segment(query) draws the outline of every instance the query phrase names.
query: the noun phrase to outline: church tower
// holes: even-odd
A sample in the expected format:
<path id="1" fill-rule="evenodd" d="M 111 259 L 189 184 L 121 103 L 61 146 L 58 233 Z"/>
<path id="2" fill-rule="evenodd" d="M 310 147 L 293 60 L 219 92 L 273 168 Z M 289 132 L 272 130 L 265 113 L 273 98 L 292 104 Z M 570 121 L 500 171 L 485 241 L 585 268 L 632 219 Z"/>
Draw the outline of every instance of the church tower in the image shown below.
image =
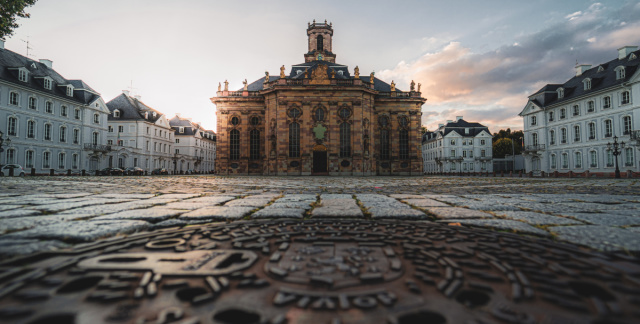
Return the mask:
<path id="1" fill-rule="evenodd" d="M 313 23 L 309 23 L 307 31 L 308 39 L 308 52 L 305 56 L 305 62 L 320 61 L 325 61 L 335 63 L 336 56 L 332 51 L 332 39 L 333 33 L 332 24 L 326 21 L 323 23 L 317 23 L 314 19 Z"/>

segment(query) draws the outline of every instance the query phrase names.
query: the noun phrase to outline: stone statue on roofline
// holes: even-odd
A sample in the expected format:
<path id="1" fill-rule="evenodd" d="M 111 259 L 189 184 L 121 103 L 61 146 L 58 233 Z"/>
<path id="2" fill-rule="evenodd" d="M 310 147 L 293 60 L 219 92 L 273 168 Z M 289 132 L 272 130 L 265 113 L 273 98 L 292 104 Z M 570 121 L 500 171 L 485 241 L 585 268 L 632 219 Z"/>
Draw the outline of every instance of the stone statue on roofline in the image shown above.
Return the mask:
<path id="1" fill-rule="evenodd" d="M 267 71 L 265 71 L 265 79 L 264 83 L 268 83 L 269 81 L 269 72 Z"/>
<path id="2" fill-rule="evenodd" d="M 418 92 L 422 91 L 420 90 L 421 86 L 421 83 L 418 83 L 417 92 Z"/>
<path id="3" fill-rule="evenodd" d="M 228 82 L 226 79 L 224 82 L 224 91 L 228 91 Z"/>
<path id="4" fill-rule="evenodd" d="M 280 69 L 280 78 L 285 78 L 285 66 L 283 65 Z"/>
<path id="5" fill-rule="evenodd" d="M 396 91 L 395 85 L 396 86 L 393 80 L 392 81 L 390 87 L 391 87 L 390 90 L 392 92 Z"/>
<path id="6" fill-rule="evenodd" d="M 221 91 L 221 84 L 219 81 L 218 90 L 219 91 Z"/>
<path id="7" fill-rule="evenodd" d="M 410 91 L 412 91 L 412 93 L 415 89 L 415 84 L 414 80 L 412 80 L 410 86 Z"/>
<path id="8" fill-rule="evenodd" d="M 370 77 L 370 83 L 373 84 L 374 84 L 374 77 L 375 73 L 373 72 L 371 72 Z"/>
<path id="9" fill-rule="evenodd" d="M 248 89 L 248 82 L 246 78 L 243 82 L 244 87 L 244 91 L 247 91 Z"/>
<path id="10" fill-rule="evenodd" d="M 356 79 L 359 78 L 359 68 L 357 65 L 354 69 L 354 74 Z"/>

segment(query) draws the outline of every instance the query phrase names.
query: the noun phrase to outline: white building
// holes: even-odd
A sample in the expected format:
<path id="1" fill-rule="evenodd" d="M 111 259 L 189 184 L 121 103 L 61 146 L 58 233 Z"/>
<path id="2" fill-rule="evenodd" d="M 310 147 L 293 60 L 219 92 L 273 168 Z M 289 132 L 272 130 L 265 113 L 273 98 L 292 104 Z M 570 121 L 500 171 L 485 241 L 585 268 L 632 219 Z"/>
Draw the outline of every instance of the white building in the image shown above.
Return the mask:
<path id="1" fill-rule="evenodd" d="M 477 123 L 471 123 L 464 120 L 460 115 L 455 122 L 449 120 L 446 124 L 440 124 L 438 129 L 433 132 L 428 132 L 423 135 L 422 145 L 423 163 L 423 169 L 425 174 L 448 172 L 493 172 L 492 153 L 492 136 L 487 127 Z"/>
<path id="2" fill-rule="evenodd" d="M 618 57 L 608 62 L 596 66 L 586 65 L 577 65 L 575 76 L 563 84 L 549 84 L 529 97 L 527 104 L 519 115 L 523 117 L 524 125 L 524 141 L 525 167 L 526 171 L 541 172 L 598 172 L 612 173 L 615 169 L 613 150 L 607 149 L 607 143 L 613 142 L 613 137 L 618 136 L 618 142 L 624 141 L 627 145 L 621 152 L 619 163 L 621 170 L 638 170 L 637 152 L 634 148 L 635 141 L 631 141 L 631 136 L 638 133 L 633 131 L 640 129 L 640 81 L 640 73 L 638 69 L 640 52 L 636 46 L 626 46 L 618 49 Z"/>
<path id="3" fill-rule="evenodd" d="M 106 165 L 104 160 L 109 149 L 106 145 L 107 118 L 108 110 L 99 93 L 80 80 L 72 80 L 66 79 L 52 69 L 53 61 L 45 60 L 35 61 L 4 48 L 4 42 L 0 39 L 0 129 L 11 142 L 0 159 L 1 164 L 16 163 L 22 165 L 28 173 L 34 168 L 37 174 L 48 174 L 52 168 L 55 173 L 62 173 L 70 169 L 76 172 L 83 170 L 91 171 Z"/>
<path id="4" fill-rule="evenodd" d="M 172 164 L 172 147 L 174 143 L 174 133 L 165 115 L 141 102 L 139 97 L 131 97 L 127 90 L 106 104 L 110 112 L 108 119 L 108 129 L 107 144 L 111 146 L 112 150 L 109 154 L 108 165 L 114 167 L 125 168 L 138 166 L 148 172 L 158 168 L 165 168 L 170 171 Z"/>
<path id="5" fill-rule="evenodd" d="M 191 170 L 200 173 L 208 173 L 215 170 L 214 164 L 216 143 L 215 133 L 204 129 L 200 124 L 192 122 L 190 118 L 183 118 L 178 115 L 168 121 L 175 132 L 175 144 L 172 169 L 174 173 L 182 173 Z"/>

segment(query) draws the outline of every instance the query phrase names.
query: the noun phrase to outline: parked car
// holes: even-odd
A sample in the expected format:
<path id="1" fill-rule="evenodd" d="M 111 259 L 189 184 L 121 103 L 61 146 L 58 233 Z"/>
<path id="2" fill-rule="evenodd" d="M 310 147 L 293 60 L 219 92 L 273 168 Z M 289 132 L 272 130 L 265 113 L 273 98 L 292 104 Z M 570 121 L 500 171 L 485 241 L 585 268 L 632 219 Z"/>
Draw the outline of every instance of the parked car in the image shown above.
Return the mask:
<path id="1" fill-rule="evenodd" d="M 142 168 L 138 167 L 129 167 L 124 170 L 125 175 L 142 175 L 144 174 L 144 170 Z"/>
<path id="2" fill-rule="evenodd" d="M 125 171 L 119 168 L 105 168 L 100 170 L 100 174 L 103 175 L 123 175 Z"/>
<path id="3" fill-rule="evenodd" d="M 154 175 L 167 175 L 169 174 L 167 169 L 163 168 L 160 168 L 152 170 L 151 174 Z"/>
<path id="4" fill-rule="evenodd" d="M 9 176 L 10 174 L 10 169 L 13 169 L 13 175 L 22 177 L 26 175 L 21 165 L 15 164 L 8 164 L 3 166 L 0 170 L 0 174 L 3 176 Z"/>
<path id="5" fill-rule="evenodd" d="M 190 169 L 186 171 L 185 174 L 193 174 L 197 173 L 192 169 Z"/>

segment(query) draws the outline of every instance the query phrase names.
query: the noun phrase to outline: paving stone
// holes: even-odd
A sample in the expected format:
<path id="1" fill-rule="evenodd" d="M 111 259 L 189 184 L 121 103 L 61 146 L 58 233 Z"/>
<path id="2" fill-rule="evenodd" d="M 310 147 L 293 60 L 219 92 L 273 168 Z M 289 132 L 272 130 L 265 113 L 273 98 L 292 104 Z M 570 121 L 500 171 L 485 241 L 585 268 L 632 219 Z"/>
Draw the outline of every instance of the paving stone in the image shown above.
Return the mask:
<path id="1" fill-rule="evenodd" d="M 39 210 L 49 212 L 56 212 L 89 206 L 93 206 L 111 203 L 127 202 L 132 200 L 124 199 L 125 200 L 116 199 L 111 200 L 103 198 L 101 199 L 83 199 L 82 201 L 64 202 L 59 202 L 29 207 L 29 209 L 35 210 Z"/>
<path id="2" fill-rule="evenodd" d="M 309 210 L 313 207 L 310 205 L 316 201 L 286 201 L 282 202 L 278 199 L 277 201 L 270 205 L 265 207 L 265 209 L 270 208 L 293 208 Z"/>
<path id="3" fill-rule="evenodd" d="M 426 207 L 421 209 L 423 209 L 434 215 L 438 218 L 443 219 L 454 219 L 477 218 L 493 218 L 494 216 L 490 214 L 481 211 L 468 209 L 464 208 L 454 207 Z"/>
<path id="4" fill-rule="evenodd" d="M 598 225 L 585 225 L 581 226 L 570 226 L 550 227 L 549 230 L 558 236 L 558 239 L 577 244 L 588 246 L 599 250 L 608 251 L 613 251 L 624 250 L 636 252 L 640 251 L 640 236 L 637 231 L 614 227 Z"/>
<path id="5" fill-rule="evenodd" d="M 399 219 L 413 219 L 413 220 L 426 218 L 425 213 L 415 209 L 409 208 L 392 208 L 378 207 L 374 207 L 366 210 L 371 214 L 373 219 L 382 219 L 386 218 Z"/>
<path id="6" fill-rule="evenodd" d="M 381 201 L 367 201 L 361 202 L 364 207 L 369 208 L 375 207 L 386 208 L 396 208 L 409 209 L 412 207 L 408 205 L 400 202 L 394 199 L 390 201 L 383 200 Z"/>
<path id="7" fill-rule="evenodd" d="M 55 215 L 42 215 L 38 216 L 23 217 L 13 218 L 6 218 L 0 219 L 0 233 L 10 232 L 32 228 L 38 226 L 53 224 L 77 219 L 79 218 L 75 215 L 61 215 L 63 216 Z"/>
<path id="8" fill-rule="evenodd" d="M 505 217 L 511 219 L 523 221 L 530 224 L 537 225 L 565 225 L 584 224 L 583 222 L 577 221 L 572 219 L 554 216 L 532 212 L 524 211 L 507 211 L 503 212 L 495 212 L 496 215 Z"/>
<path id="9" fill-rule="evenodd" d="M 394 198 L 392 198 L 388 196 L 379 194 L 356 194 L 356 198 L 362 202 L 369 201 L 377 202 L 378 201 L 398 201 Z"/>
<path id="10" fill-rule="evenodd" d="M 8 210 L 0 212 L 0 219 L 7 218 L 12 218 L 28 216 L 36 215 L 40 215 L 42 213 L 41 212 L 37 210 L 21 209 L 14 209 L 12 210 Z"/>
<path id="11" fill-rule="evenodd" d="M 631 216 L 621 215 L 609 213 L 564 213 L 561 215 L 575 218 L 582 221 L 597 225 L 617 226 L 640 225 L 640 216 Z"/>
<path id="12" fill-rule="evenodd" d="M 188 222 L 183 220 L 177 219 L 169 219 L 154 224 L 149 227 L 149 230 L 153 230 L 167 228 L 177 227 L 181 227 L 191 224 Z"/>
<path id="13" fill-rule="evenodd" d="M 302 219 L 306 210 L 301 208 L 265 208 L 258 211 L 251 216 L 253 218 L 295 218 Z"/>
<path id="14" fill-rule="evenodd" d="M 218 205 L 232 200 L 236 198 L 237 197 L 231 196 L 203 196 L 205 197 L 201 197 L 190 199 L 179 201 L 182 203 L 206 203 L 212 205 Z"/>
<path id="15" fill-rule="evenodd" d="M 6 205 L 2 204 L 4 205 L 0 205 L 0 212 L 6 211 L 9 210 L 14 210 L 20 208 L 22 208 L 22 205 Z"/>
<path id="16" fill-rule="evenodd" d="M 450 205 L 431 199 L 422 198 L 420 199 L 405 199 L 403 200 L 404 202 L 417 207 L 451 207 Z"/>
<path id="17" fill-rule="evenodd" d="M 497 229 L 502 230 L 508 230 L 513 231 L 519 233 L 529 234 L 533 234 L 541 236 L 551 236 L 548 232 L 519 221 L 512 220 L 496 219 L 445 219 L 437 222 L 448 223 L 458 223 L 472 226 L 477 227 L 481 227 Z"/>
<path id="18" fill-rule="evenodd" d="M 420 195 L 410 194 L 391 194 L 390 197 L 396 199 L 400 199 L 404 200 L 409 199 L 423 199 L 424 197 Z"/>
<path id="19" fill-rule="evenodd" d="M 200 194 L 179 193 L 178 193 L 170 193 L 166 194 L 162 194 L 153 198 L 166 199 L 181 199 L 179 200 L 193 198 L 200 196 Z"/>
<path id="20" fill-rule="evenodd" d="M 204 219 L 211 220 L 233 220 L 242 218 L 248 215 L 254 208 L 252 207 L 233 207 L 220 206 L 216 207 L 209 207 L 196 210 L 181 215 L 179 219 L 184 220 Z"/>
<path id="21" fill-rule="evenodd" d="M 9 257 L 29 254 L 37 252 L 48 251 L 52 251 L 69 247 L 72 245 L 56 240 L 45 240 L 14 239 L 8 240 L 2 239 L 0 242 L 0 256 L 5 257 Z"/>
<path id="22" fill-rule="evenodd" d="M 355 218 L 360 218 L 364 216 L 361 210 L 358 208 L 349 207 L 345 206 L 344 208 L 334 207 L 318 207 L 312 210 L 312 217 L 318 218 L 323 217 L 335 218 L 339 217 L 350 218 L 357 217 Z"/>
<path id="23" fill-rule="evenodd" d="M 216 206 L 215 204 L 205 203 L 203 202 L 199 203 L 182 201 L 184 202 L 172 202 L 165 205 L 160 206 L 166 208 L 177 210 L 194 210 L 208 207 L 212 207 Z"/>
<path id="24" fill-rule="evenodd" d="M 276 202 L 295 201 L 315 201 L 317 200 L 317 196 L 312 194 L 288 194 L 283 197 L 276 200 Z"/>
<path id="25" fill-rule="evenodd" d="M 258 195 L 250 195 L 243 198 L 244 199 L 262 199 L 271 200 L 281 195 L 279 194 L 260 194 Z"/>
<path id="26" fill-rule="evenodd" d="M 153 207 L 155 208 L 129 210 L 97 217 L 92 219 L 92 221 L 111 220 L 141 220 L 154 223 L 178 216 L 184 212 L 173 209 L 169 209 L 164 207 Z"/>
<path id="27" fill-rule="evenodd" d="M 154 194 L 128 194 L 108 193 L 104 193 L 106 194 L 101 194 L 92 196 L 92 198 L 109 198 L 128 199 L 146 199 L 156 197 L 156 195 Z"/>
<path id="28" fill-rule="evenodd" d="M 119 221 L 72 221 L 53 224 L 42 226 L 23 231 L 4 234 L 3 239 L 18 238 L 30 238 L 48 240 L 61 240 L 67 242 L 88 242 L 101 238 L 113 236 L 119 234 L 128 234 L 146 229 L 149 225 L 147 222 L 134 220 L 121 220 Z"/>
<path id="29" fill-rule="evenodd" d="M 477 202 L 479 203 L 468 203 L 463 205 L 463 208 L 464 207 L 475 210 L 494 211 L 521 211 L 521 209 L 515 206 L 505 205 L 497 203 Z"/>
<path id="30" fill-rule="evenodd" d="M 320 197 L 321 200 L 340 199 L 353 199 L 353 195 L 351 194 L 321 194 Z"/>
<path id="31" fill-rule="evenodd" d="M 228 202 L 223 206 L 230 207 L 262 207 L 268 204 L 271 200 L 269 199 L 237 199 Z"/>
<path id="32" fill-rule="evenodd" d="M 327 207 L 332 206 L 357 206 L 355 200 L 353 199 L 324 199 L 326 200 L 321 200 L 321 206 Z"/>

